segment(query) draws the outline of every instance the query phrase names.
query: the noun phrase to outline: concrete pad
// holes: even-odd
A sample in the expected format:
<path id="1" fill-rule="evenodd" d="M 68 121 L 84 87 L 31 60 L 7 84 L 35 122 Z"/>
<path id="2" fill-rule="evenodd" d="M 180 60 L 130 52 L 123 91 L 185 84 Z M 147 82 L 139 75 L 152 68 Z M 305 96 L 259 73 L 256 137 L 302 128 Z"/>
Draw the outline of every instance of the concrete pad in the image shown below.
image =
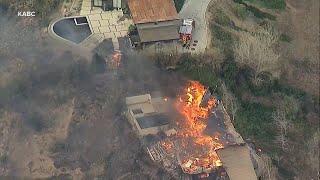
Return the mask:
<path id="1" fill-rule="evenodd" d="M 109 27 L 112 32 L 116 32 L 117 30 L 116 31 L 116 26 L 114 25 L 110 25 Z"/>
<path id="2" fill-rule="evenodd" d="M 123 12 L 121 11 L 112 11 L 112 17 L 116 18 L 121 17 L 123 16 Z"/>
<path id="3" fill-rule="evenodd" d="M 102 19 L 100 14 L 91 14 L 88 16 L 90 20 L 91 21 L 101 20 Z"/>
<path id="4" fill-rule="evenodd" d="M 119 50 L 119 43 L 117 38 L 112 38 L 112 42 L 114 47 L 114 50 Z"/>
<path id="5" fill-rule="evenodd" d="M 91 10 L 91 14 L 100 14 L 104 11 L 100 8 L 99 9 L 95 9 Z"/>
<path id="6" fill-rule="evenodd" d="M 98 27 L 94 28 L 92 28 L 92 32 L 95 33 L 100 33 L 100 29 L 99 31 Z"/>
<path id="7" fill-rule="evenodd" d="M 122 21 L 121 22 L 120 20 L 118 24 L 121 25 L 127 25 L 131 23 L 126 19 Z"/>
<path id="8" fill-rule="evenodd" d="M 104 38 L 106 39 L 111 38 L 115 35 L 114 34 L 110 32 L 108 33 L 104 33 Z"/>
<path id="9" fill-rule="evenodd" d="M 91 10 L 91 6 L 82 6 L 81 10 L 90 11 Z"/>
<path id="10" fill-rule="evenodd" d="M 102 20 L 104 19 L 100 20 L 99 21 L 101 26 L 108 26 L 109 25 L 109 21 L 106 19 Z"/>
<path id="11" fill-rule="evenodd" d="M 124 25 L 117 25 L 116 28 L 117 31 L 124 31 L 128 30 L 128 27 Z"/>
<path id="12" fill-rule="evenodd" d="M 118 21 L 117 23 L 118 19 L 112 18 L 109 19 L 109 24 L 112 25 L 117 25 L 118 23 Z"/>
<path id="13" fill-rule="evenodd" d="M 82 6 L 80 7 L 85 8 L 90 8 L 91 10 L 91 4 L 82 4 Z"/>
<path id="14" fill-rule="evenodd" d="M 101 26 L 99 21 L 90 21 L 91 26 L 92 28 L 99 27 Z"/>
<path id="15" fill-rule="evenodd" d="M 121 37 L 121 36 L 120 32 L 113 32 L 115 37 Z"/>
<path id="16" fill-rule="evenodd" d="M 92 42 L 96 42 L 97 41 L 101 38 L 100 33 L 95 33 L 97 34 L 94 34 L 91 36 L 89 40 Z"/>
<path id="17" fill-rule="evenodd" d="M 99 40 L 100 39 L 104 38 L 104 34 L 102 33 L 98 34 L 96 34 L 96 36 Z"/>
<path id="18" fill-rule="evenodd" d="M 130 24 L 134 24 L 132 19 L 126 19 L 127 23 Z"/>
<path id="19" fill-rule="evenodd" d="M 86 15 L 90 14 L 90 10 L 81 10 L 80 13 L 80 15 Z"/>
<path id="20" fill-rule="evenodd" d="M 101 15 L 103 20 L 104 19 L 111 19 L 112 17 L 111 12 L 107 11 L 108 12 L 103 12 Z"/>
<path id="21" fill-rule="evenodd" d="M 96 44 L 97 44 L 101 42 L 105 39 L 103 34 L 97 34 L 97 36 L 93 39 L 96 41 L 92 41 Z"/>
<path id="22" fill-rule="evenodd" d="M 83 1 L 82 4 L 82 6 L 91 6 L 91 2 L 89 1 Z"/>
<path id="23" fill-rule="evenodd" d="M 102 33 L 106 33 L 111 32 L 108 26 L 102 26 L 104 27 L 99 27 L 100 32 Z"/>
<path id="24" fill-rule="evenodd" d="M 127 31 L 120 31 L 120 37 L 124 37 L 127 36 Z"/>

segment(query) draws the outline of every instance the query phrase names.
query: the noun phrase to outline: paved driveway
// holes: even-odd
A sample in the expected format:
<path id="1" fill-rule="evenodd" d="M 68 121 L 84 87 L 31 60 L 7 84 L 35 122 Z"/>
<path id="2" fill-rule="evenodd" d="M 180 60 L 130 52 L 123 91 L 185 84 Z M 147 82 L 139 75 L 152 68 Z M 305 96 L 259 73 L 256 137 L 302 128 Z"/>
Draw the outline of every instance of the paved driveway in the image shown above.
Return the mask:
<path id="1" fill-rule="evenodd" d="M 179 17 L 183 19 L 187 18 L 191 18 L 195 20 L 195 28 L 193 32 L 193 40 L 197 40 L 198 42 L 196 46 L 195 47 L 195 51 L 198 52 L 204 52 L 205 49 L 207 45 L 207 41 L 208 37 L 205 15 L 207 8 L 211 0 L 186 0 L 184 5 L 180 12 L 179 13 Z"/>

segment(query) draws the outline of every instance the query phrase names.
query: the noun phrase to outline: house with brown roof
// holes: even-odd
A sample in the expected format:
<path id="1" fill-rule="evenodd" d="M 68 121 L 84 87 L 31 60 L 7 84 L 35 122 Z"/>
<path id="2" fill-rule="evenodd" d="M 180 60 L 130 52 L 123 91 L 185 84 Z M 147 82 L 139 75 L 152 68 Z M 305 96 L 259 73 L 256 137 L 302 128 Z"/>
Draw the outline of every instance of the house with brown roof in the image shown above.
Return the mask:
<path id="1" fill-rule="evenodd" d="M 173 0 L 128 0 L 128 5 L 133 21 L 136 26 L 140 38 L 140 42 L 143 43 L 162 41 L 175 40 L 179 39 L 179 35 L 178 31 L 181 24 L 181 21 L 178 16 Z"/>

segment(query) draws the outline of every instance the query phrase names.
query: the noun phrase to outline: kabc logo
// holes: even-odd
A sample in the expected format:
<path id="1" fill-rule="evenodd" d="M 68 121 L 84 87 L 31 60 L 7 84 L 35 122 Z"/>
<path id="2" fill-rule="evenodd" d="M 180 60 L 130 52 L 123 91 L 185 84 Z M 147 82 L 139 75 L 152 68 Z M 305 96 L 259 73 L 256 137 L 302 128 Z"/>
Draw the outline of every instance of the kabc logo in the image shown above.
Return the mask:
<path id="1" fill-rule="evenodd" d="M 22 11 L 24 12 L 19 11 L 18 14 L 18 16 L 23 17 L 34 17 L 36 13 L 33 11 Z"/>

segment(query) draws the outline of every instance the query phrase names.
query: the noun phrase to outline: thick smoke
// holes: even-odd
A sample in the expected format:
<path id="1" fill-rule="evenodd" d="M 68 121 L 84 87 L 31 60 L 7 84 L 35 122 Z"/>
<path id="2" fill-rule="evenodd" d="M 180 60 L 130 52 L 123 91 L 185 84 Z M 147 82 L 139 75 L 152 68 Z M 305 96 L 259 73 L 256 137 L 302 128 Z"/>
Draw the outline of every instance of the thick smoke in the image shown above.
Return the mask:
<path id="1" fill-rule="evenodd" d="M 50 38 L 45 32 L 45 28 L 38 28 L 38 24 L 34 20 L 12 17 L 0 16 L 0 23 L 0 144 L 0 176 L 8 177 L 13 176 L 18 177 L 41 178 L 58 176 L 63 177 L 72 177 L 76 179 L 80 177 L 102 177 L 113 179 L 127 173 L 128 179 L 138 179 L 142 177 L 155 178 L 160 173 L 165 177 L 165 173 L 150 163 L 148 158 L 141 148 L 140 142 L 133 133 L 131 127 L 121 113 L 125 110 L 124 101 L 126 96 L 136 95 L 158 91 L 162 95 L 167 94 L 174 96 L 174 91 L 179 85 L 180 79 L 177 75 L 164 73 L 156 67 L 150 58 L 141 54 L 123 50 L 122 64 L 118 70 L 109 70 L 107 64 L 101 64 L 107 67 L 100 71 L 96 71 L 97 62 L 103 62 L 106 57 L 98 53 L 65 45 Z"/>

